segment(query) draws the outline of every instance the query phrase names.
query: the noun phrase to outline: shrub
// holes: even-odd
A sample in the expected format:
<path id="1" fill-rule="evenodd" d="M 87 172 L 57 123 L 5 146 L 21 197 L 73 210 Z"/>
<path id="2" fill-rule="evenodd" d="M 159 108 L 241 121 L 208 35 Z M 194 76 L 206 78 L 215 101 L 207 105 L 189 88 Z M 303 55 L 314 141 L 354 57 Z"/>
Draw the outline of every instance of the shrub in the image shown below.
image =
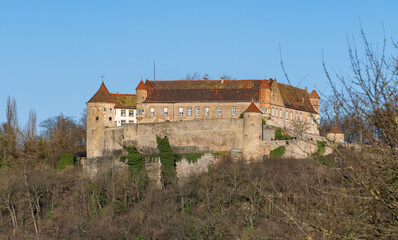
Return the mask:
<path id="1" fill-rule="evenodd" d="M 279 129 L 276 129 L 275 134 L 275 139 L 284 140 L 288 140 L 292 138 L 290 135 L 286 134 L 282 134 L 282 132 L 281 128 L 277 128 Z"/>
<path id="2" fill-rule="evenodd" d="M 69 166 L 73 166 L 75 161 L 75 158 L 73 154 L 63 153 L 61 156 L 60 160 L 57 161 L 56 165 L 56 169 L 58 170 L 62 170 Z"/>
<path id="3" fill-rule="evenodd" d="M 277 148 L 271 151 L 270 150 L 270 155 L 271 157 L 275 157 L 279 158 L 283 156 L 285 152 L 285 146 L 281 146 Z"/>
<path id="4" fill-rule="evenodd" d="M 262 119 L 262 125 L 266 125 L 266 123 L 265 119 Z"/>

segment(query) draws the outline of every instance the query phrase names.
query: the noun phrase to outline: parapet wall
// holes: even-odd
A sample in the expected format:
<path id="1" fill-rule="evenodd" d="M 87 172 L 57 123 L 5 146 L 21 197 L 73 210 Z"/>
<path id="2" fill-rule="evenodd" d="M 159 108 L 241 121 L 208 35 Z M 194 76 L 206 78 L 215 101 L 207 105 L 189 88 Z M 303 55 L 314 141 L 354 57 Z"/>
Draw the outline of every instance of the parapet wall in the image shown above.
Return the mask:
<path id="1" fill-rule="evenodd" d="M 220 119 L 198 120 L 171 122 L 149 123 L 129 124 L 119 127 L 105 128 L 104 150 L 110 152 L 116 150 L 122 149 L 122 145 L 134 145 L 142 152 L 146 154 L 158 153 L 156 140 L 156 136 L 163 137 L 167 136 L 171 146 L 176 153 L 190 153 L 194 152 L 198 153 L 219 152 L 228 152 L 232 149 L 243 149 L 243 123 L 244 119 Z"/>

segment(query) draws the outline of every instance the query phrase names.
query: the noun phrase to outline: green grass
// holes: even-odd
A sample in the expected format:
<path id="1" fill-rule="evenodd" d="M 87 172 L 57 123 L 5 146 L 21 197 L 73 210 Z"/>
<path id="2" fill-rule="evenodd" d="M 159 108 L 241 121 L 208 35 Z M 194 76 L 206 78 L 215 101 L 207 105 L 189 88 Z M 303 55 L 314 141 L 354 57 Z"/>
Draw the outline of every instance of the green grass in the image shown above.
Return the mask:
<path id="1" fill-rule="evenodd" d="M 285 152 L 285 146 L 281 146 L 275 149 L 270 151 L 270 157 L 274 157 L 279 158 L 283 156 Z"/>
<path id="2" fill-rule="evenodd" d="M 326 150 L 326 142 L 324 141 L 317 141 L 317 148 L 318 146 L 317 153 L 319 155 L 324 155 Z"/>
<path id="3" fill-rule="evenodd" d="M 226 152 L 215 152 L 211 154 L 215 157 L 224 157 L 228 155 L 228 153 Z"/>
<path id="4" fill-rule="evenodd" d="M 61 156 L 60 160 L 57 161 L 56 165 L 56 169 L 59 170 L 63 170 L 67 167 L 69 166 L 73 166 L 75 161 L 74 155 L 73 154 L 63 153 Z"/>

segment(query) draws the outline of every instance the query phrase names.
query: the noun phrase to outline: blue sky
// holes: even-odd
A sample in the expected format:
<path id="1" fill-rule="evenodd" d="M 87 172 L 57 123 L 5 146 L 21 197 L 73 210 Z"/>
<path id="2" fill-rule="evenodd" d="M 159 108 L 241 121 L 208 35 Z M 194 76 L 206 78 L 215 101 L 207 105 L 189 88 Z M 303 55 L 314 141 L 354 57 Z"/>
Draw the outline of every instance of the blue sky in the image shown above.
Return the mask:
<path id="1" fill-rule="evenodd" d="M 101 82 L 100 76 L 104 75 L 105 82 L 110 92 L 133 93 L 140 79 L 153 79 L 153 61 L 156 61 L 156 80 L 182 79 L 188 72 L 208 73 L 214 80 L 223 74 L 229 74 L 238 79 L 248 79 L 276 78 L 281 82 L 286 82 L 280 63 L 279 46 L 281 46 L 285 67 L 294 86 L 313 88 L 328 95 L 328 85 L 322 67 L 322 51 L 328 66 L 336 71 L 348 72 L 347 37 L 354 37 L 359 44 L 360 20 L 371 42 L 381 44 L 383 36 L 383 25 L 387 36 L 398 38 L 398 1 L 216 1 L 176 1 L 172 0 L 146 1 L 71 1 L 9 1 L 1 0 L 0 8 L 0 122 L 5 122 L 5 109 L 7 96 L 16 97 L 20 124 L 25 124 L 30 109 L 35 109 L 40 121 L 61 113 L 79 118 L 85 104 L 97 90 Z"/>

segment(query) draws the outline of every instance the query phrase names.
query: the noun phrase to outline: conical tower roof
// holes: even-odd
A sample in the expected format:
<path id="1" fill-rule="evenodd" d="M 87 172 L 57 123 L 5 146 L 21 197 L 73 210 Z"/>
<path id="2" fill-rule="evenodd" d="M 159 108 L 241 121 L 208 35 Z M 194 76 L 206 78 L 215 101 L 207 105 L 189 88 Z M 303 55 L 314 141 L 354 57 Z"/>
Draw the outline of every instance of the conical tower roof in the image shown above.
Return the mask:
<path id="1" fill-rule="evenodd" d="M 333 128 L 327 133 L 331 133 L 344 134 L 341 129 L 336 126 L 338 125 L 333 126 Z"/>
<path id="2" fill-rule="evenodd" d="M 320 99 L 320 98 L 315 89 L 311 92 L 310 97 L 312 99 L 316 98 L 314 99 Z"/>
<path id="3" fill-rule="evenodd" d="M 136 89 L 137 90 L 146 90 L 146 88 L 144 82 L 141 80 L 139 84 Z"/>
<path id="4" fill-rule="evenodd" d="M 244 112 L 251 112 L 258 113 L 262 113 L 261 111 L 253 101 L 249 106 Z"/>
<path id="5" fill-rule="evenodd" d="M 88 102 L 102 102 L 111 103 L 113 102 L 112 99 L 110 92 L 109 92 L 104 83 L 103 81 L 100 87 L 96 93 L 94 95 Z"/>

